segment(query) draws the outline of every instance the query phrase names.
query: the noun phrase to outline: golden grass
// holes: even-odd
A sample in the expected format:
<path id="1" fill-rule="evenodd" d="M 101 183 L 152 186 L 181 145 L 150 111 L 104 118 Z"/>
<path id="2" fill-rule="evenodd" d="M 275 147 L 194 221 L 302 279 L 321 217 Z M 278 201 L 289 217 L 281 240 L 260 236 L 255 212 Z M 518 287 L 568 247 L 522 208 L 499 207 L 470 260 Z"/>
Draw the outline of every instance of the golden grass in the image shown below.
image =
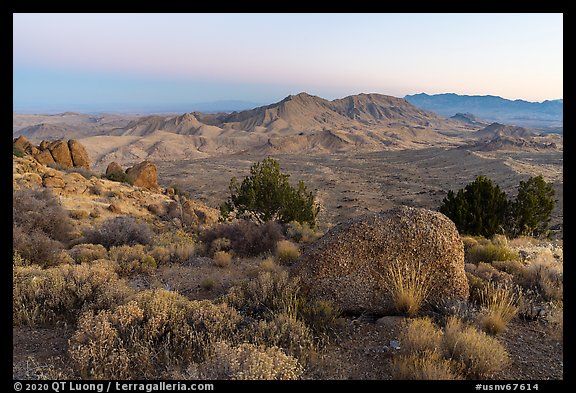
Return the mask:
<path id="1" fill-rule="evenodd" d="M 444 330 L 443 345 L 446 355 L 456 362 L 462 362 L 465 368 L 466 374 L 473 378 L 485 378 L 490 376 L 495 372 L 505 367 L 509 364 L 509 359 L 507 351 L 504 347 L 496 338 L 489 336 L 485 333 L 476 329 L 472 326 L 463 324 L 462 321 L 455 317 L 449 317 Z"/>
<path id="2" fill-rule="evenodd" d="M 389 291 L 394 306 L 397 312 L 412 317 L 418 313 L 425 302 L 433 287 L 432 277 L 427 268 L 420 262 L 409 263 L 406 261 L 396 261 L 389 265 L 383 277 L 387 288 Z"/>
<path id="3" fill-rule="evenodd" d="M 216 253 L 215 251 L 213 258 L 215 265 L 221 268 L 225 268 L 229 266 L 232 262 L 232 254 L 226 251 L 217 251 Z"/>
<path id="4" fill-rule="evenodd" d="M 258 271 L 277 272 L 280 270 L 280 267 L 277 265 L 272 257 L 268 257 L 264 259 L 263 259 L 258 266 Z"/>
<path id="5" fill-rule="evenodd" d="M 295 244 L 288 240 L 282 240 L 277 242 L 276 247 L 276 258 L 279 264 L 285 265 L 289 265 L 299 258 L 300 254 L 299 247 Z"/>
<path id="6" fill-rule="evenodd" d="M 443 358 L 437 351 L 426 351 L 420 354 L 413 354 L 406 356 L 400 356 L 393 361 L 393 378 L 401 380 L 455 380 L 464 379 L 458 372 L 458 366 L 448 359 Z"/>
<path id="7" fill-rule="evenodd" d="M 419 318 L 415 319 L 409 320 L 400 340 L 402 344 L 402 348 L 408 352 L 413 353 L 420 353 L 438 351 L 442 345 L 442 331 L 434 324 L 430 318 Z"/>
<path id="8" fill-rule="evenodd" d="M 491 282 L 479 291 L 479 298 L 482 309 L 478 321 L 483 330 L 491 334 L 498 334 L 504 331 L 507 325 L 518 313 L 518 296 L 512 292 L 509 288 L 503 287 L 498 287 Z"/>
<path id="9" fill-rule="evenodd" d="M 205 379 L 214 379 L 219 380 L 223 379 L 238 380 L 292 380 L 297 379 L 303 374 L 303 368 L 294 357 L 285 354 L 278 348 L 274 347 L 270 348 L 244 343 L 235 347 L 230 345 L 225 342 L 218 342 L 214 344 L 213 355 L 205 362 L 199 366 L 200 375 Z"/>

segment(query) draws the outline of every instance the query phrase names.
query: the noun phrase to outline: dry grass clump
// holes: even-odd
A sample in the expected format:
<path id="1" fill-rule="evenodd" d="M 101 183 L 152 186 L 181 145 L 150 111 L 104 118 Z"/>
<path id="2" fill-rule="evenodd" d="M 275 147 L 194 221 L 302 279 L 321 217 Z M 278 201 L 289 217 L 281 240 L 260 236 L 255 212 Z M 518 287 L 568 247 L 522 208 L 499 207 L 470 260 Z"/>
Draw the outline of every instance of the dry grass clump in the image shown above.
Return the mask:
<path id="1" fill-rule="evenodd" d="M 563 302 L 556 302 L 554 306 L 551 311 L 550 315 L 548 319 L 549 325 L 549 331 L 553 339 L 563 343 L 563 313 L 564 315 L 563 308 Z"/>
<path id="2" fill-rule="evenodd" d="M 491 334 L 498 334 L 504 331 L 509 322 L 518 315 L 518 296 L 512 290 L 507 287 L 499 287 L 490 282 L 480 291 L 479 296 L 481 310 L 478 321 L 483 330 Z"/>
<path id="3" fill-rule="evenodd" d="M 74 265 L 63 265 L 46 269 L 41 269 L 35 266 L 23 267 L 15 266 L 13 272 L 13 325 L 24 324 L 34 326 L 44 325 L 62 321 L 69 323 L 75 323 L 80 313 L 86 310 L 97 310 L 108 309 L 123 301 L 131 292 L 124 281 L 119 279 L 112 264 L 105 261 L 90 264 Z"/>
<path id="4" fill-rule="evenodd" d="M 155 236 L 152 242 L 153 247 L 150 254 L 160 263 L 166 263 L 170 262 L 175 263 L 184 263 L 197 253 L 197 245 L 192 235 L 189 233 L 181 229 L 177 229 L 176 231 L 167 231 Z"/>
<path id="5" fill-rule="evenodd" d="M 406 356 L 400 356 L 393 361 L 393 378 L 401 380 L 455 380 L 464 379 L 458 372 L 459 366 L 449 359 L 445 359 L 436 351 L 426 351 L 420 354 L 414 354 Z"/>
<path id="6" fill-rule="evenodd" d="M 276 245 L 276 253 L 275 253 L 277 261 L 282 265 L 289 265 L 299 258 L 300 254 L 299 247 L 295 244 L 288 240 L 280 240 Z"/>
<path id="7" fill-rule="evenodd" d="M 400 340 L 402 344 L 403 349 L 411 353 L 419 354 L 421 353 L 438 351 L 442 345 L 442 331 L 434 324 L 430 318 L 420 318 L 416 319 L 413 319 L 408 322 L 406 328 L 403 333 Z"/>
<path id="8" fill-rule="evenodd" d="M 218 251 L 214 254 L 213 258 L 215 265 L 221 268 L 225 268 L 231 265 L 232 261 L 232 254 L 228 252 L 224 251 Z"/>
<path id="9" fill-rule="evenodd" d="M 409 321 L 401 337 L 402 349 L 402 354 L 393 361 L 393 376 L 398 379 L 462 379 L 463 377 L 476 378 L 488 377 L 493 373 L 506 366 L 509 362 L 508 355 L 504 347 L 495 338 L 491 337 L 469 325 L 465 324 L 456 317 L 450 316 L 443 331 L 436 326 L 429 318 L 422 318 Z"/>
<path id="10" fill-rule="evenodd" d="M 420 262 L 410 262 L 397 260 L 389 265 L 383 277 L 386 286 L 392 299 L 392 303 L 398 313 L 412 317 L 416 315 L 424 304 L 433 287 L 432 275 L 428 273 L 428 268 Z"/>
<path id="11" fill-rule="evenodd" d="M 312 333 L 305 323 L 297 319 L 293 316 L 282 313 L 276 315 L 270 320 L 259 320 L 246 329 L 246 340 L 254 344 L 279 347 L 284 349 L 286 353 L 302 360 L 306 358 L 313 349 L 315 345 Z"/>
<path id="12" fill-rule="evenodd" d="M 282 227 L 277 223 L 271 221 L 261 225 L 258 225 L 250 221 L 242 220 L 231 224 L 227 223 L 218 225 L 204 232 L 200 239 L 207 245 L 208 249 L 212 249 L 212 244 L 215 240 L 224 238 L 230 240 L 230 250 L 238 256 L 242 257 L 257 256 L 264 253 L 272 253 L 278 241 L 284 239 L 282 232 Z"/>
<path id="13" fill-rule="evenodd" d="M 298 315 L 306 324 L 311 330 L 316 338 L 321 340 L 326 339 L 333 335 L 336 324 L 338 319 L 343 312 L 331 302 L 327 300 L 319 299 L 310 299 L 304 297 L 298 309 Z"/>
<path id="14" fill-rule="evenodd" d="M 265 272 L 278 273 L 281 269 L 275 262 L 273 258 L 271 257 L 266 257 L 259 263 L 258 268 L 258 272 Z"/>
<path id="15" fill-rule="evenodd" d="M 142 244 L 148 244 L 152 242 L 153 237 L 153 233 L 148 224 L 139 220 L 132 216 L 118 216 L 107 220 L 95 228 L 89 229 L 84 232 L 85 243 L 100 244 L 108 249 L 114 246 Z"/>
<path id="16" fill-rule="evenodd" d="M 460 320 L 454 317 L 449 317 L 445 327 L 443 339 L 443 346 L 446 353 L 452 360 L 460 362 L 464 365 L 466 374 L 472 378 L 484 378 L 488 377 L 509 364 L 509 358 L 505 348 L 496 338 L 489 336 L 485 333 L 476 329 L 472 326 L 463 324 Z"/>
<path id="17" fill-rule="evenodd" d="M 523 286 L 537 289 L 545 299 L 552 301 L 558 301 L 563 299 L 563 263 L 556 261 L 550 250 L 547 250 L 540 253 L 532 260 L 528 264 L 520 275 L 520 282 Z"/>
<path id="18" fill-rule="evenodd" d="M 215 342 L 224 340 L 234 342 L 237 328 L 240 317 L 236 311 L 224 304 L 216 305 L 208 301 L 191 301 L 174 292 L 159 289 L 139 292 L 133 300 L 112 310 L 103 310 L 96 314 L 90 310 L 81 316 L 76 332 L 70 341 L 69 354 L 77 371 L 81 378 L 129 379 L 134 378 L 149 378 L 158 375 L 159 370 L 163 370 L 205 360 Z"/>
<path id="19" fill-rule="evenodd" d="M 77 264 L 88 263 L 100 259 L 104 259 L 108 258 L 108 252 L 104 246 L 97 244 L 78 244 L 70 249 L 69 254 L 74 260 Z"/>
<path id="20" fill-rule="evenodd" d="M 232 287 L 224 299 L 229 304 L 241 311 L 251 315 L 258 316 L 273 313 L 284 313 L 296 317 L 301 301 L 299 280 L 290 278 L 287 272 L 281 271 L 277 273 L 271 272 L 261 272 L 255 277 L 249 280 L 243 282 L 240 286 Z"/>
<path id="21" fill-rule="evenodd" d="M 231 346 L 225 342 L 219 342 L 214 344 L 213 355 L 205 362 L 199 366 L 200 375 L 205 379 L 254 380 L 294 380 L 299 378 L 303 372 L 303 368 L 294 357 L 285 354 L 279 349 L 274 347 L 268 348 L 245 343 L 235 347 Z"/>
<path id="22" fill-rule="evenodd" d="M 301 223 L 296 221 L 292 221 L 286 225 L 286 235 L 291 239 L 298 243 L 311 243 L 315 241 L 322 236 L 322 232 L 316 230 L 310 227 L 309 223 Z"/>

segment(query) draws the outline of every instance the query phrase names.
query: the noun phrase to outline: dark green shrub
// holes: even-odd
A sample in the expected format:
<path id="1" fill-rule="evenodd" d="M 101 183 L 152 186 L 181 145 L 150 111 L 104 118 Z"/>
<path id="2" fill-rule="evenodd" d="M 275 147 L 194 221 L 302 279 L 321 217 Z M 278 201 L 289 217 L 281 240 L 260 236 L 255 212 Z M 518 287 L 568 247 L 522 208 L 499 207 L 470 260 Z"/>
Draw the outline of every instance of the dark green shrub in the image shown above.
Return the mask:
<path id="1" fill-rule="evenodd" d="M 117 171 L 118 172 L 113 172 L 106 174 L 105 173 L 102 177 L 109 180 L 117 182 L 125 183 L 131 185 L 133 184 L 131 179 L 129 177 L 125 172 Z"/>
<path id="2" fill-rule="evenodd" d="M 546 233 L 555 204 L 554 197 L 554 191 L 551 183 L 546 183 L 542 176 L 530 177 L 527 181 L 520 181 L 518 188 L 518 193 L 516 199 L 511 205 L 511 221 L 509 225 L 511 234 L 515 236 L 521 235 L 538 236 Z"/>
<path id="3" fill-rule="evenodd" d="M 506 221 L 506 216 L 509 204 L 508 200 L 505 193 L 501 191 L 498 185 L 494 185 L 491 180 L 483 176 L 478 176 L 475 181 L 467 185 L 464 190 L 460 190 L 455 194 L 451 189 L 439 209 L 439 211 L 449 217 L 456 225 L 460 233 L 491 237 L 495 234 L 504 232 Z"/>
<path id="4" fill-rule="evenodd" d="M 13 155 L 17 157 L 24 157 L 25 153 L 26 154 L 23 150 L 19 148 L 14 145 L 13 146 Z"/>
<path id="5" fill-rule="evenodd" d="M 297 188 L 291 187 L 288 181 L 289 175 L 282 173 L 278 162 L 269 157 L 260 162 L 253 164 L 250 169 L 250 176 L 246 177 L 240 184 L 236 178 L 232 178 L 229 187 L 231 194 L 227 201 L 220 207 L 222 219 L 229 219 L 233 212 L 236 217 L 252 220 L 260 224 L 270 221 L 277 221 L 281 223 L 287 223 L 291 221 L 306 222 L 314 227 L 319 208 L 315 202 L 312 192 L 308 192 L 306 187 L 302 181 L 299 182 Z"/>
<path id="6" fill-rule="evenodd" d="M 455 192 L 450 190 L 438 210 L 450 218 L 456 225 L 460 233 L 487 237 L 491 237 L 496 234 L 506 234 L 511 237 L 522 235 L 538 236 L 545 234 L 555 205 L 553 188 L 551 183 L 546 183 L 542 176 L 532 177 L 525 181 L 520 181 L 517 197 L 514 201 L 509 201 L 505 193 L 489 179 L 483 176 L 478 176 L 474 182 Z"/>

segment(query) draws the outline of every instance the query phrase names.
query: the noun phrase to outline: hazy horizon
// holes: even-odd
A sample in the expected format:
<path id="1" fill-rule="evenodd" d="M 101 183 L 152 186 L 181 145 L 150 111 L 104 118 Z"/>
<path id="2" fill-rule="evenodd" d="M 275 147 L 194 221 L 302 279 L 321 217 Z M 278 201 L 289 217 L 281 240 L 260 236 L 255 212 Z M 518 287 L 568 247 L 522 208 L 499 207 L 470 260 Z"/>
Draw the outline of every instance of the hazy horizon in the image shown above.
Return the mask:
<path id="1" fill-rule="evenodd" d="M 186 106 L 225 101 L 242 101 L 257 105 L 266 105 L 303 91 L 330 100 L 360 93 L 376 93 L 400 97 L 424 92 L 428 94 L 454 93 L 464 95 L 491 95 L 534 102 L 563 98 L 563 14 L 13 14 L 13 111 L 18 112 L 175 112 L 195 110 Z"/>

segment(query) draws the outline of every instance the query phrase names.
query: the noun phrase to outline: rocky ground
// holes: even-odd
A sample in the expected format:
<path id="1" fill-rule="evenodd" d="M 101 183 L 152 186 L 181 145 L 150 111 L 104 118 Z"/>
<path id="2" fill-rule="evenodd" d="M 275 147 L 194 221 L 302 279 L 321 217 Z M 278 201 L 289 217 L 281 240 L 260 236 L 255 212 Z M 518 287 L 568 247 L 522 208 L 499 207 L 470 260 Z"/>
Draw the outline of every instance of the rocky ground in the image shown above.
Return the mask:
<path id="1" fill-rule="evenodd" d="M 372 154 L 343 158 L 308 157 L 305 162 L 293 156 L 280 157 L 283 167 L 297 179 L 302 178 L 324 197 L 323 217 L 326 228 L 348 217 L 401 204 L 429 207 L 439 202 L 448 188 L 462 187 L 478 170 L 478 164 L 483 163 L 484 174 L 493 175 L 508 190 L 523 176 L 505 163 L 472 155 L 465 165 L 458 153 L 449 152 L 440 157 L 437 150 L 420 151 L 412 160 L 400 153 Z M 162 226 L 157 212 L 169 213 L 172 206 L 178 206 L 203 225 L 215 223 L 218 217 L 217 204 L 225 199 L 226 187 L 231 176 L 243 174 L 255 157 L 223 158 L 183 162 L 176 177 L 176 168 L 167 163 L 158 164 L 160 190 L 150 190 L 104 179 L 97 175 L 50 168 L 29 159 L 15 157 L 13 163 L 13 189 L 32 186 L 50 188 L 58 195 L 61 205 L 74 217 L 77 231 L 96 225 L 108 218 L 128 213 Z M 405 322 L 403 317 L 361 314 L 343 316 L 336 326 L 334 335 L 324 348 L 312 356 L 303 378 L 308 379 L 392 379 L 391 364 L 401 350 L 395 349 Z M 514 380 L 563 379 L 563 337 L 552 324 L 542 320 L 528 321 L 515 318 L 500 338 L 510 355 L 511 364 L 493 375 L 493 379 Z M 130 284 L 141 289 L 161 286 L 175 290 L 191 299 L 214 299 L 223 294 L 232 286 L 248 278 L 262 260 L 255 258 L 240 259 L 224 271 L 209 261 L 197 258 L 193 263 L 161 267 L 151 275 L 143 275 L 132 278 Z M 66 376 L 68 340 L 73 332 L 70 327 L 58 325 L 50 328 L 13 327 L 13 378 L 18 379 L 55 378 Z M 562 255 L 562 240 L 511 243 L 525 260 L 546 249 L 556 255 Z M 165 187 L 178 183 L 199 199 L 182 199 Z M 556 225 L 563 219 L 561 202 L 553 217 Z M 214 288 L 203 288 L 202 280 L 208 277 L 215 280 Z M 184 219 L 182 213 L 175 210 L 171 224 Z M 555 183 L 559 198 L 562 202 L 562 184 Z M 459 168 L 457 177 L 447 168 Z"/>

